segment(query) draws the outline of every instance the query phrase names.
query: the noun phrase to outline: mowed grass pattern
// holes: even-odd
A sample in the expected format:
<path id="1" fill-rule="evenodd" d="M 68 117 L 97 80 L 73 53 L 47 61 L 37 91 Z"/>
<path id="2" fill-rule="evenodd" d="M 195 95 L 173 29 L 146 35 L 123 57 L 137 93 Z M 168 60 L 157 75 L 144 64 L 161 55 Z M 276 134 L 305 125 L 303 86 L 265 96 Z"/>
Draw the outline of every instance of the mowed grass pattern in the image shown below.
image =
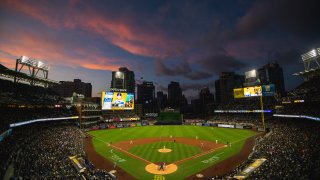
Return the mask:
<path id="1" fill-rule="evenodd" d="M 172 163 L 185 158 L 193 156 L 202 152 L 200 148 L 193 146 L 190 145 L 163 141 L 165 142 L 159 142 L 151 143 L 139 146 L 134 146 L 128 151 L 136 155 L 152 162 L 161 162 Z M 158 149 L 163 149 L 164 145 L 166 149 L 171 149 L 172 151 L 168 153 L 162 153 L 158 152 Z"/>
<path id="2" fill-rule="evenodd" d="M 104 157 L 112 162 L 117 162 L 117 165 L 138 179 L 154 179 L 154 175 L 146 172 L 145 169 L 146 163 L 131 156 L 125 153 L 115 150 L 111 154 L 109 150 L 114 149 L 106 144 L 110 143 L 139 139 L 155 137 L 169 137 L 171 136 L 176 137 L 195 138 L 212 141 L 218 140 L 219 143 L 226 144 L 228 142 L 232 143 L 232 148 L 223 148 L 203 156 L 185 162 L 181 164 L 176 172 L 165 176 L 166 180 L 174 179 L 175 180 L 183 179 L 202 170 L 222 161 L 233 155 L 237 154 L 241 149 L 246 139 L 256 134 L 255 132 L 248 130 L 233 129 L 196 126 L 189 126 L 181 125 L 179 126 L 149 126 L 129 128 L 91 131 L 89 134 L 94 135 L 93 144 L 96 151 Z M 219 159 L 205 163 L 204 162 L 214 156 L 220 157 Z M 155 159 L 158 162 L 164 161 L 159 159 Z M 125 161 L 120 162 L 119 159 L 125 159 Z M 145 148 L 141 148 L 141 152 L 145 150 Z M 136 151 L 135 154 L 140 152 Z"/>

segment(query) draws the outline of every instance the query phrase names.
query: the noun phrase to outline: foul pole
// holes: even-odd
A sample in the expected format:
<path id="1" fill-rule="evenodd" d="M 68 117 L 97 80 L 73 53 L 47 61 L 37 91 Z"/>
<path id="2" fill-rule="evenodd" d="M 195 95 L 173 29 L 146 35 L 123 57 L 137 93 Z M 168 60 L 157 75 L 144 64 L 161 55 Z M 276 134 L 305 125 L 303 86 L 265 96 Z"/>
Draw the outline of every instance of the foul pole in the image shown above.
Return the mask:
<path id="1" fill-rule="evenodd" d="M 264 132 L 265 131 L 265 127 L 264 116 L 264 110 L 263 101 L 263 97 L 261 94 L 260 98 L 261 112 L 261 116 L 263 128 Z"/>

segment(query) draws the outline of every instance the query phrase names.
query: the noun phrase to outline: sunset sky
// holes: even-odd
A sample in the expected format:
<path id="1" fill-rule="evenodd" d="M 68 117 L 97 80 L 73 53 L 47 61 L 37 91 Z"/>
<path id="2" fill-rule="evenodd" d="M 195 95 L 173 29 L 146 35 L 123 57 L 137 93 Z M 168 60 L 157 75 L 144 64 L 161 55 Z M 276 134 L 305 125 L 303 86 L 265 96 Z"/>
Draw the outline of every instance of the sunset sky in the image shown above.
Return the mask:
<path id="1" fill-rule="evenodd" d="M 56 80 L 71 80 L 78 78 L 93 84 L 93 96 L 97 96 L 110 85 L 112 71 L 124 66 L 135 72 L 137 83 L 142 80 L 153 81 L 156 85 L 156 90 L 167 90 L 167 84 L 171 81 L 179 81 L 188 99 L 194 99 L 201 87 L 208 86 L 213 90 L 214 82 L 222 71 L 234 71 L 240 74 L 252 69 L 260 67 L 268 62 L 278 62 L 284 70 L 286 90 L 290 90 L 302 82 L 301 78 L 292 76 L 293 73 L 304 70 L 300 55 L 320 46 L 320 25 L 319 21 L 320 13 L 317 1 L 267 0 L 256 1 L 244 0 L 231 0 L 227 1 L 215 0 L 208 1 L 202 0 L 187 1 L 177 0 L 147 0 L 143 1 L 137 0 L 94 1 L 76 0 L 47 1 L 39 0 L 30 1 L 0 0 L 0 63 L 10 68 L 14 67 L 15 59 L 23 55 L 40 60 L 50 65 L 49 78 Z"/>

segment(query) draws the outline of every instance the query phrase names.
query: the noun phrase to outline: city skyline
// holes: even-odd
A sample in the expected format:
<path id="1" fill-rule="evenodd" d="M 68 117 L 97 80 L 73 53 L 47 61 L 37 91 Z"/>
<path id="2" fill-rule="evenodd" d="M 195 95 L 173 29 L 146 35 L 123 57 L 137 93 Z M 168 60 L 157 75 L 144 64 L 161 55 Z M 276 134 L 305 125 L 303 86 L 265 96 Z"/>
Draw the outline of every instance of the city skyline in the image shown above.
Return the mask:
<path id="1" fill-rule="evenodd" d="M 320 27 L 315 20 L 319 15 L 316 8 L 316 1 L 301 2 L 297 1 L 226 1 L 222 2 L 206 1 L 140 1 L 134 4 L 127 1 L 118 2 L 114 1 L 95 1 L 87 2 L 79 0 L 65 1 L 9 1 L 3 0 L 0 5 L 0 63 L 10 68 L 14 68 L 15 60 L 23 55 L 43 61 L 50 66 L 49 78 L 60 81 L 70 81 L 74 79 L 81 79 L 92 84 L 93 88 L 92 96 L 100 96 L 98 93 L 110 87 L 112 71 L 116 71 L 119 67 L 126 67 L 135 72 L 135 76 L 138 83 L 143 80 L 154 82 L 157 91 L 167 91 L 167 85 L 172 81 L 180 82 L 183 93 L 190 99 L 198 98 L 198 90 L 204 86 L 209 86 L 213 90 L 215 80 L 219 78 L 220 73 L 224 71 L 232 71 L 241 74 L 252 69 L 257 69 L 270 62 L 278 62 L 283 69 L 286 89 L 290 90 L 302 82 L 302 78 L 291 75 L 304 69 L 300 55 L 320 46 L 320 37 L 317 33 Z"/>

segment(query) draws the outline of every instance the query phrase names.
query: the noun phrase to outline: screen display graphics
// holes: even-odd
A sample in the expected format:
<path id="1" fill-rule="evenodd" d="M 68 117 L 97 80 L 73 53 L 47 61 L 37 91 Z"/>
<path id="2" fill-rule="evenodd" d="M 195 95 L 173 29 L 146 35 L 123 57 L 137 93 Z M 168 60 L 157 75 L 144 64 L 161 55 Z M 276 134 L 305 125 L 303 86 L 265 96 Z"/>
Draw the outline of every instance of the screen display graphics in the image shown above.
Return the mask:
<path id="1" fill-rule="evenodd" d="M 265 96 L 274 96 L 275 94 L 275 85 L 273 84 L 268 84 L 270 85 L 257 86 L 253 86 L 241 88 L 238 88 L 234 89 L 234 98 L 244 98 L 248 97 Z"/>
<path id="2" fill-rule="evenodd" d="M 234 89 L 234 98 L 244 98 L 244 92 L 243 88 L 236 88 L 238 89 Z"/>
<path id="3" fill-rule="evenodd" d="M 102 92 L 102 110 L 130 110 L 134 109 L 134 95 L 133 93 L 115 92 Z"/>
<path id="4" fill-rule="evenodd" d="M 270 85 L 266 85 L 262 86 L 262 92 L 263 96 L 274 96 L 275 92 L 275 85 L 273 84 L 268 84 Z"/>
<path id="5" fill-rule="evenodd" d="M 262 87 L 260 86 L 255 86 L 251 87 L 245 87 L 244 90 L 244 96 L 247 97 L 262 96 Z"/>

